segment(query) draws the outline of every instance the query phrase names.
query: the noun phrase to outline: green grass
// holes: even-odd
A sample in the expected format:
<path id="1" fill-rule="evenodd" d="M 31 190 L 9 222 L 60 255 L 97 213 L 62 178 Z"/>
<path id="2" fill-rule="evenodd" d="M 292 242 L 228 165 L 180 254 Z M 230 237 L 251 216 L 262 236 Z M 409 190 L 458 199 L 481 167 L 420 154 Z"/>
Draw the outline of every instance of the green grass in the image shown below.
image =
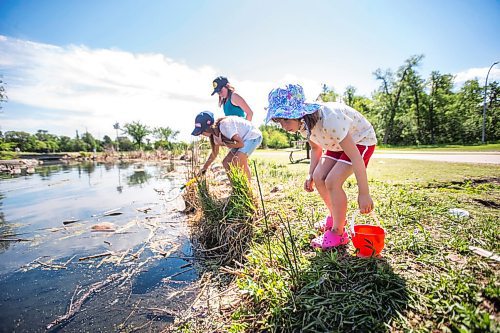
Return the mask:
<path id="1" fill-rule="evenodd" d="M 18 158 L 18 153 L 17 153 L 10 151 L 0 151 L 0 160 L 9 160 Z"/>
<path id="2" fill-rule="evenodd" d="M 317 192 L 307 193 L 302 190 L 303 182 L 308 169 L 308 163 L 288 164 L 288 153 L 281 151 L 258 151 L 251 157 L 256 160 L 268 219 L 263 219 L 260 207 L 250 242 L 243 259 L 244 267 L 239 268 L 242 274 L 235 281 L 240 291 L 243 303 L 231 313 L 229 323 L 223 331 L 236 332 L 431 332 L 499 332 L 500 283 L 498 262 L 476 255 L 468 246 L 480 247 L 498 254 L 500 250 L 498 218 L 500 214 L 500 167 L 496 166 L 398 160 L 382 163 L 373 160 L 368 169 L 371 194 L 375 202 L 377 215 L 387 233 L 381 259 L 362 259 L 355 256 L 352 244 L 337 250 L 318 252 L 310 249 L 309 240 L 317 235 L 312 224 L 328 213 Z M 356 209 L 357 187 L 354 177 L 350 177 L 344 186 L 349 199 L 348 213 L 352 214 Z M 472 218 L 464 219 L 448 214 L 449 208 L 462 208 L 470 212 Z M 372 223 L 369 217 L 361 216 L 357 223 Z"/>
<path id="3" fill-rule="evenodd" d="M 427 161 L 394 159 L 387 160 L 381 159 L 372 159 L 367 170 L 369 179 L 381 181 L 396 182 L 400 181 L 421 183 L 439 181 L 443 182 L 458 181 L 462 181 L 467 178 L 474 178 L 489 177 L 500 174 L 500 166 L 496 165 L 475 164 L 465 163 L 448 163 Z M 252 156 L 252 158 L 268 162 L 271 165 L 277 165 L 286 166 L 286 169 L 292 172 L 305 173 L 309 170 L 309 162 L 308 160 L 295 164 L 290 164 L 288 158 L 289 152 L 281 150 L 258 150 Z M 300 156 L 305 155 L 305 152 L 300 152 Z"/>

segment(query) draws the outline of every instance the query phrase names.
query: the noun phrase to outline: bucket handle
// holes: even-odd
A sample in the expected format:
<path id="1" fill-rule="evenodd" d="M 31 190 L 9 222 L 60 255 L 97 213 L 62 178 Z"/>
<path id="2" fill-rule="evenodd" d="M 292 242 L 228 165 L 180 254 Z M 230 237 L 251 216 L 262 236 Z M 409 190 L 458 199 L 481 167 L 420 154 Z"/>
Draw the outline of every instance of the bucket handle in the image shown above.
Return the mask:
<path id="1" fill-rule="evenodd" d="M 356 210 L 353 214 L 350 220 L 350 228 L 351 238 L 355 236 L 354 225 L 355 227 L 355 221 L 356 217 L 360 214 L 359 210 Z M 380 222 L 377 216 L 373 210 L 368 214 L 375 220 L 375 221 L 378 226 L 381 226 Z"/>

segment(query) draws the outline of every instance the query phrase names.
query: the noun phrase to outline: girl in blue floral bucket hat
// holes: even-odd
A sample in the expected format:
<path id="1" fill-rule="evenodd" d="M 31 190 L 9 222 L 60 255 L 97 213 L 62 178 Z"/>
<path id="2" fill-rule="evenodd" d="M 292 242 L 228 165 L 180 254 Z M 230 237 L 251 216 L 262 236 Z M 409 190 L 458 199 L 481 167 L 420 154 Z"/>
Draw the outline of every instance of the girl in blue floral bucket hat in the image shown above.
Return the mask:
<path id="1" fill-rule="evenodd" d="M 304 189 L 309 192 L 313 192 L 315 186 L 326 205 L 330 214 L 322 221 L 314 225 L 325 233 L 311 241 L 311 245 L 316 248 L 327 249 L 348 243 L 349 239 L 345 230 L 347 207 L 347 196 L 343 189 L 343 184 L 350 175 L 354 173 L 358 184 L 358 205 L 361 213 L 368 213 L 372 211 L 374 205 L 369 190 L 366 171 L 366 167 L 373 153 L 377 140 L 373 127 L 367 119 L 356 110 L 342 103 L 334 102 L 313 104 L 306 103 L 302 87 L 297 84 L 289 84 L 282 88 L 273 89 L 268 96 L 269 103 L 266 121 L 272 120 L 280 124 L 282 128 L 290 132 L 299 132 L 306 137 L 311 146 L 311 161 L 308 175 L 304 184 Z"/>

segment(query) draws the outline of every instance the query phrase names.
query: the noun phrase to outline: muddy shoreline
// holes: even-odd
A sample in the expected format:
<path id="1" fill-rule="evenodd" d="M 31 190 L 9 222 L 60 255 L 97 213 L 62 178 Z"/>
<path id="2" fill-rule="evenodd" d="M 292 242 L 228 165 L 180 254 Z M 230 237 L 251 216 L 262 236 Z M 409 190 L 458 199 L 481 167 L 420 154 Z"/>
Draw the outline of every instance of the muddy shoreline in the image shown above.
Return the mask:
<path id="1" fill-rule="evenodd" d="M 26 174 L 31 174 L 35 172 L 35 168 L 44 164 L 57 163 L 65 163 L 91 161 L 101 162 L 105 163 L 124 162 L 157 161 L 185 162 L 190 161 L 191 158 L 189 153 L 178 156 L 173 155 L 168 152 L 158 151 L 152 152 L 135 152 L 113 153 L 64 153 L 42 154 L 21 154 L 18 159 L 0 160 L 0 173 L 13 175 Z"/>

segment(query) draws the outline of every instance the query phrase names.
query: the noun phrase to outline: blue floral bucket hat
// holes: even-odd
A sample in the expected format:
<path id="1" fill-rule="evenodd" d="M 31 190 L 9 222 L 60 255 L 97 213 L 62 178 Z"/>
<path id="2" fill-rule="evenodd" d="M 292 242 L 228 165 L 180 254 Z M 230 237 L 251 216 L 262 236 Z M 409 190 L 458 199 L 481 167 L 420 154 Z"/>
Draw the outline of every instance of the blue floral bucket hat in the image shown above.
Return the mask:
<path id="1" fill-rule="evenodd" d="M 281 87 L 274 89 L 269 93 L 268 98 L 269 105 L 267 109 L 268 111 L 266 119 L 266 123 L 274 118 L 297 119 L 301 118 L 305 115 L 316 112 L 322 105 L 311 103 L 307 103 L 306 104 L 302 86 L 298 84 L 287 84 L 284 89 Z"/>

